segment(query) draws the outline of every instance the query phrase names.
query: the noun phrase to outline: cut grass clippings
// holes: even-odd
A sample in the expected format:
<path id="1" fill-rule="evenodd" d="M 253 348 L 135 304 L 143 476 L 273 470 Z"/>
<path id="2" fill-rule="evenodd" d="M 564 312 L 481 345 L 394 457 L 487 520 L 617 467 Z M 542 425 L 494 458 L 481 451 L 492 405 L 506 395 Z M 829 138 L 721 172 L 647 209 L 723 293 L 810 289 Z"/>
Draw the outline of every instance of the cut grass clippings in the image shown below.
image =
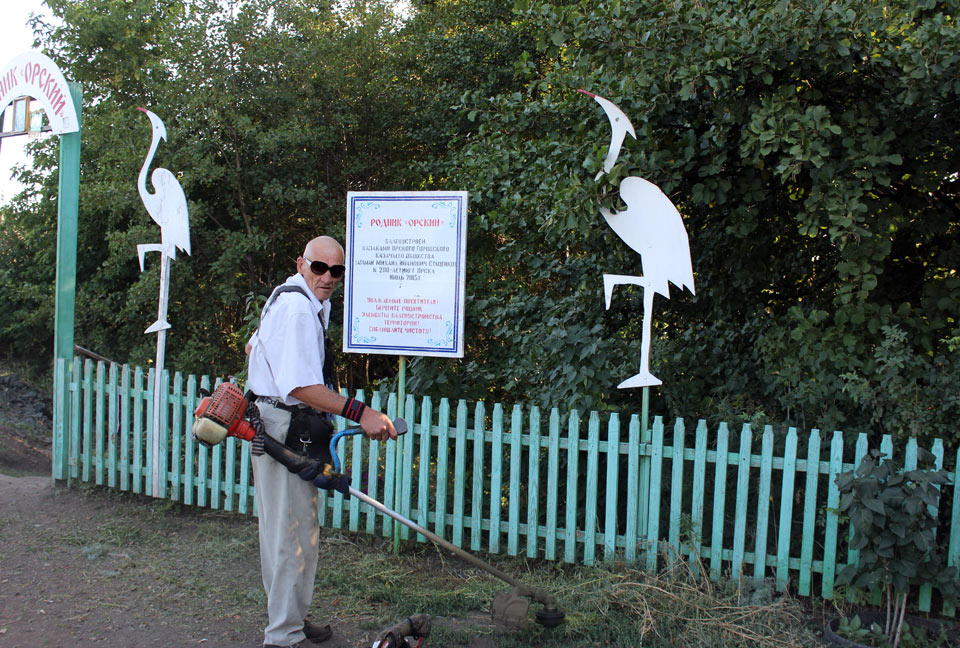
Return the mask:
<path id="1" fill-rule="evenodd" d="M 478 554 L 516 578 L 554 595 L 566 615 L 565 624 L 549 630 L 533 621 L 540 604 L 531 602 L 528 626 L 519 630 L 496 628 L 489 619 L 489 607 L 496 593 L 510 586 L 425 542 L 405 541 L 394 554 L 392 537 L 375 537 L 322 528 L 320 565 L 316 579 L 313 616 L 334 623 L 344 619 L 373 634 L 416 612 L 436 616 L 426 647 L 466 648 L 479 636 L 498 648 L 655 647 L 797 647 L 822 645 L 797 600 L 775 593 L 769 583 L 748 583 L 739 588 L 726 579 L 718 582 L 695 578 L 684 563 L 672 572 L 655 575 L 624 565 L 590 567 Z M 217 601 L 231 614 L 253 619 L 264 615 L 265 601 L 259 582 L 257 523 L 254 517 L 192 508 L 99 488 L 82 487 L 85 496 L 102 500 L 104 517 L 94 525 L 60 538 L 40 535 L 41 543 L 57 542 L 87 548 L 99 555 L 123 555 L 117 575 L 150 584 L 159 604 L 191 595 Z"/>

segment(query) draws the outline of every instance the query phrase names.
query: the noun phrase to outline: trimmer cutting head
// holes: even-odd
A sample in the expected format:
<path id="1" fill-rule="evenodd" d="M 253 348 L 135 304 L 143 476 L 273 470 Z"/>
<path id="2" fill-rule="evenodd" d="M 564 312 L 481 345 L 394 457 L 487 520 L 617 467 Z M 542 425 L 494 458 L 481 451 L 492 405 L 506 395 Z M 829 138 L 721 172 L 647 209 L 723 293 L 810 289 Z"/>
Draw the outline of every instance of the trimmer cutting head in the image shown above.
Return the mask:
<path id="1" fill-rule="evenodd" d="M 538 623 L 548 628 L 552 628 L 557 626 L 564 622 L 565 618 L 565 613 L 561 610 L 557 608 L 551 609 L 545 607 L 534 614 Z"/>
<path id="2" fill-rule="evenodd" d="M 519 595 L 515 589 L 501 591 L 497 593 L 491 605 L 491 617 L 495 624 L 502 627 L 513 629 L 523 628 L 526 624 L 530 602 L 524 597 Z"/>
<path id="3" fill-rule="evenodd" d="M 491 617 L 495 624 L 502 627 L 513 629 L 522 628 L 526 625 L 530 603 L 523 590 L 528 588 L 515 588 L 499 592 L 495 597 L 491 606 Z M 565 612 L 554 606 L 546 606 L 535 613 L 536 621 L 545 627 L 552 628 L 561 624 L 565 618 Z"/>

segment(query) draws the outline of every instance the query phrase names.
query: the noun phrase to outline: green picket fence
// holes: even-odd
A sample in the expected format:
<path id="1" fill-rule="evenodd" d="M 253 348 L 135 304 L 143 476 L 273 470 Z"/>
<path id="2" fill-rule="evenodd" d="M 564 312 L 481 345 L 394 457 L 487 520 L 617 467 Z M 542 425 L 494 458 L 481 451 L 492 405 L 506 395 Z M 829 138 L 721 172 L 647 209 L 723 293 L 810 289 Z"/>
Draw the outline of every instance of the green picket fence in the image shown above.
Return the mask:
<path id="1" fill-rule="evenodd" d="M 723 422 L 712 432 L 703 420 L 691 429 L 679 418 L 670 427 L 657 416 L 649 430 L 642 430 L 638 417 L 587 415 L 554 409 L 544 418 L 537 408 L 472 405 L 407 396 L 402 410 L 411 430 L 397 442 L 380 443 L 349 436 L 338 449 L 353 486 L 458 546 L 477 551 L 586 564 L 608 561 L 636 563 L 651 571 L 681 562 L 714 578 L 725 573 L 737 582 L 744 576 L 774 579 L 778 591 L 791 590 L 803 596 L 833 597 L 836 573 L 858 557 L 848 546 L 851 528 L 835 511 L 839 501 L 835 476 L 856 467 L 869 450 L 866 435 L 859 435 L 850 451 L 840 431 L 824 436 L 814 429 L 802 439 L 794 427 L 777 438 L 769 425 L 758 435 L 747 425 L 733 431 Z M 195 442 L 189 432 L 200 389 L 215 386 L 220 381 L 163 372 L 159 457 L 152 457 L 153 371 L 77 360 L 69 367 L 61 360 L 55 370 L 54 479 L 79 480 L 149 495 L 155 460 L 161 477 L 158 496 L 197 506 L 255 514 L 249 444 L 232 438 L 211 450 Z M 321 491 L 320 523 L 331 528 L 393 536 L 393 520 L 354 499 Z M 959 461 L 954 457 L 952 480 L 940 493 L 941 538 L 948 543 L 950 565 L 960 562 Z M 901 457 L 908 470 L 917 466 L 916 440 L 899 449 L 885 436 L 879 449 Z M 930 612 L 934 598 L 929 585 L 920 589 L 919 610 Z M 940 468 L 944 466 L 944 445 L 938 440 L 931 449 Z M 393 418 L 400 407 L 391 394 L 385 410 Z M 374 393 L 369 404 L 381 410 L 380 394 Z M 401 525 L 399 535 L 408 540 L 413 532 Z M 941 614 L 954 616 L 953 606 L 943 605 Z"/>

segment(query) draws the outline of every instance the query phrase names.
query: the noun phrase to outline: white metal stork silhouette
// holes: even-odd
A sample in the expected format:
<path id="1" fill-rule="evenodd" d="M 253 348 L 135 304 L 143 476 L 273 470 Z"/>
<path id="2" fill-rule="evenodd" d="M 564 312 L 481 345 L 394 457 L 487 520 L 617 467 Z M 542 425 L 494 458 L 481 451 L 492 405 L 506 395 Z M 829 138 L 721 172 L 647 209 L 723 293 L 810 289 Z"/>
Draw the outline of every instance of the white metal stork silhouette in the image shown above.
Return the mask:
<path id="1" fill-rule="evenodd" d="M 617 385 L 620 389 L 661 385 L 663 383 L 649 372 L 649 363 L 653 300 L 655 293 L 669 298 L 669 282 L 681 289 L 687 287 L 694 294 L 694 283 L 688 238 L 681 216 L 669 198 L 655 184 L 636 176 L 629 176 L 620 183 L 620 195 L 628 209 L 616 213 L 601 207 L 601 213 L 614 232 L 630 247 L 641 255 L 643 276 L 603 274 L 606 309 L 610 307 L 614 286 L 622 284 L 640 285 L 644 291 L 644 310 L 642 332 L 640 372 Z M 581 89 L 578 91 L 597 100 L 609 119 L 612 131 L 610 145 L 598 178 L 612 169 L 627 133 L 636 138 L 632 124 L 623 112 L 609 100 Z"/>
<path id="2" fill-rule="evenodd" d="M 143 108 L 138 108 L 149 117 L 152 127 L 152 139 L 150 147 L 138 177 L 138 188 L 139 194 L 150 216 L 161 228 L 161 244 L 141 244 L 137 246 L 141 271 L 143 271 L 145 253 L 152 251 L 161 252 L 162 260 L 160 286 L 160 301 L 157 321 L 144 332 L 149 333 L 156 332 L 170 327 L 166 320 L 169 279 L 170 261 L 176 258 L 176 248 L 190 255 L 189 221 L 186 197 L 175 175 L 165 168 L 156 168 L 150 176 L 155 192 L 149 193 L 146 185 L 147 171 L 158 147 L 160 139 L 167 140 L 165 125 L 156 114 Z"/>
<path id="3" fill-rule="evenodd" d="M 146 114 L 152 124 L 152 142 L 138 177 L 138 188 L 139 194 L 150 216 L 161 227 L 161 244 L 141 244 L 137 246 L 141 273 L 144 268 L 144 257 L 147 252 L 156 251 L 161 253 L 161 263 L 160 292 L 157 321 L 146 329 L 145 333 L 157 333 L 157 349 L 154 376 L 154 402 L 151 433 L 152 467 L 151 496 L 163 497 L 160 475 L 166 472 L 165 453 L 161 448 L 160 437 L 160 416 L 163 405 L 162 380 L 165 350 L 166 329 L 170 328 L 167 318 L 168 298 L 171 260 L 175 258 L 177 248 L 190 255 L 189 221 L 186 197 L 176 177 L 168 169 L 156 168 L 151 175 L 154 193 L 149 193 L 146 186 L 147 172 L 158 147 L 160 139 L 167 140 L 166 129 L 161 119 L 154 113 L 143 108 L 137 108 Z"/>

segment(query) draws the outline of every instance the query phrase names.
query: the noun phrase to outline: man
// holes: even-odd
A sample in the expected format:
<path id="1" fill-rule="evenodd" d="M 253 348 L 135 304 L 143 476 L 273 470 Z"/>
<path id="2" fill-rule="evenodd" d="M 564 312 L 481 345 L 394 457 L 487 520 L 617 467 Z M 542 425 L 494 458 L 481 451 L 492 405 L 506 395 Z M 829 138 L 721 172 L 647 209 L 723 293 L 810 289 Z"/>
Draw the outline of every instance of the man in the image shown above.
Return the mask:
<path id="1" fill-rule="evenodd" d="M 320 412 L 340 414 L 359 422 L 365 435 L 375 440 L 395 439 L 398 434 L 387 416 L 333 391 L 333 361 L 325 349 L 325 335 L 331 307 L 330 298 L 345 272 L 343 247 L 334 239 L 324 235 L 310 241 L 297 261 L 297 272 L 274 292 L 261 315 L 261 325 L 246 347 L 249 355 L 248 388 L 258 396 L 257 403 L 267 435 L 290 445 L 287 433 L 293 413 L 306 406 Z M 267 597 L 269 621 L 264 633 L 263 648 L 306 646 L 305 638 L 319 644 L 333 636 L 329 626 L 319 627 L 307 622 L 318 561 L 318 487 L 294 474 L 267 454 L 252 458 L 258 514 L 262 578 Z"/>

